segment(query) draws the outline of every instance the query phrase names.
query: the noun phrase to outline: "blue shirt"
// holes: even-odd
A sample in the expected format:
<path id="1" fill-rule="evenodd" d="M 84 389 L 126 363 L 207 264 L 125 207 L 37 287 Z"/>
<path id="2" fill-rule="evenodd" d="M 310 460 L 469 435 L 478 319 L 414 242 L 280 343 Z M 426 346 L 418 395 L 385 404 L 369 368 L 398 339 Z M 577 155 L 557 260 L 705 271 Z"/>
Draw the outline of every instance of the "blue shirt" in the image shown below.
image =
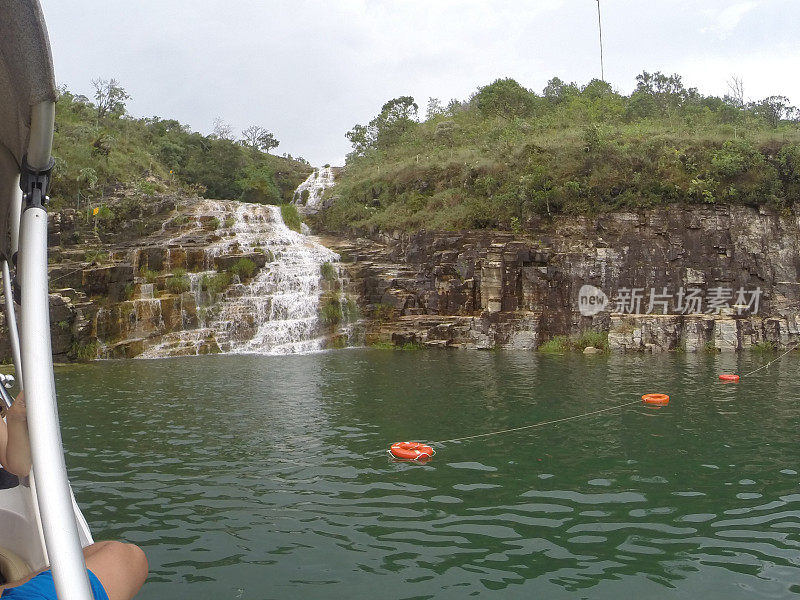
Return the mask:
<path id="1" fill-rule="evenodd" d="M 0 597 L 5 598 L 24 600 L 57 600 L 57 595 L 53 579 L 52 572 L 48 569 L 37 575 L 25 583 L 15 587 L 5 589 Z M 90 583 L 95 600 L 109 600 L 108 596 L 99 580 L 93 572 L 87 569 Z"/>

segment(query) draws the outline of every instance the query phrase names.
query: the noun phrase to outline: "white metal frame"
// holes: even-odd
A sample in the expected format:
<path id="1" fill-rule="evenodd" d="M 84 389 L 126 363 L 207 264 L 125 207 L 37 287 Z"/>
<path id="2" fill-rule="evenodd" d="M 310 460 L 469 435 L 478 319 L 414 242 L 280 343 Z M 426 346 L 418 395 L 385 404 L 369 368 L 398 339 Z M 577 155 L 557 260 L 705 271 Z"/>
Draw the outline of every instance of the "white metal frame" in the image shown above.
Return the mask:
<path id="1" fill-rule="evenodd" d="M 47 256 L 47 213 L 41 206 L 23 206 L 19 229 L 17 277 L 21 290 L 20 354 L 21 382 L 25 390 L 33 466 L 35 491 L 46 548 L 59 600 L 89 600 L 93 598 L 83 558 L 78 518 L 66 470 L 57 409 L 50 334 Z M 43 102 L 32 108 L 31 123 L 27 160 L 33 170 L 45 170 L 49 167 L 54 123 L 55 107 L 53 102 Z M 81 529 L 88 531 L 83 520 Z"/>

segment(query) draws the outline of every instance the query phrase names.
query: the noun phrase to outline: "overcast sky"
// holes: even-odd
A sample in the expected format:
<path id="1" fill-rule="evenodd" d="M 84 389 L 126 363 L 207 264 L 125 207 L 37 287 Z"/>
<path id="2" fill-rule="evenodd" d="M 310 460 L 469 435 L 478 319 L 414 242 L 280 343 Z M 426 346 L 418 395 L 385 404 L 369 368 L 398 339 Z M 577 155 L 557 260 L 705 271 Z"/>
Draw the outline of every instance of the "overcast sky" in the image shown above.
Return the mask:
<path id="1" fill-rule="evenodd" d="M 552 76 L 583 84 L 600 75 L 597 0 L 136 0 L 41 0 L 50 32 L 58 83 L 91 97 L 93 77 L 116 78 L 132 96 L 127 108 L 132 115 L 174 118 L 204 133 L 210 133 L 216 116 L 231 124 L 237 134 L 252 123 L 267 127 L 282 142 L 274 152 L 303 156 L 315 165 L 342 164 L 350 147 L 344 135 L 355 123 L 367 123 L 387 100 L 402 95 L 414 95 L 423 113 L 428 97 L 466 99 L 475 89 L 500 77 L 511 77 L 539 93 Z M 620 93 L 629 94 L 635 86 L 635 76 L 643 70 L 682 74 L 685 85 L 697 87 L 704 94 L 723 95 L 732 76 L 742 77 L 747 99 L 779 94 L 800 105 L 800 1 L 791 0 L 601 0 L 605 77 Z"/>

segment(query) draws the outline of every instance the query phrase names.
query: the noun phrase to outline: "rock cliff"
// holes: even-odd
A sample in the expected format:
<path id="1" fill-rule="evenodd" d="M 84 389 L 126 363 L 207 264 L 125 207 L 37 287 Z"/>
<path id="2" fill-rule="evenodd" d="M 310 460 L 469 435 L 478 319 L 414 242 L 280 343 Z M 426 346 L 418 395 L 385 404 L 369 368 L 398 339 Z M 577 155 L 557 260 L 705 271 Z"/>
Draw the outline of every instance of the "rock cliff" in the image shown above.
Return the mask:
<path id="1" fill-rule="evenodd" d="M 467 231 L 321 238 L 323 243 L 343 257 L 335 277 L 303 264 L 302 276 L 303 318 L 290 320 L 293 331 L 302 325 L 304 341 L 289 350 L 355 343 L 454 347 L 534 349 L 555 336 L 575 336 L 587 329 L 607 333 L 610 350 L 741 350 L 760 343 L 783 348 L 800 340 L 800 220 L 795 212 L 783 214 L 741 206 L 673 207 L 660 209 L 540 221 L 524 232 Z M 252 223 L 270 218 L 246 214 L 253 205 L 173 198 L 154 203 L 146 212 L 113 228 L 99 226 L 80 212 L 67 210 L 51 216 L 51 323 L 55 360 L 207 353 L 249 348 L 245 342 L 269 335 L 251 312 L 286 313 L 268 273 L 283 262 L 299 262 L 287 254 L 288 242 L 271 240 Z M 348 296 L 359 303 L 362 326 L 348 329 L 341 320 Z M 10 360 L 6 339 L 0 342 L 0 358 Z M 250 313 L 239 311 L 240 302 L 251 302 Z M 243 261 L 252 265 L 250 273 L 239 270 Z M 320 260 L 333 260 L 321 248 Z M 327 310 L 327 324 L 316 317 Z"/>
<path id="2" fill-rule="evenodd" d="M 366 313 L 373 316 L 367 339 L 398 344 L 413 343 L 436 346 L 533 348 L 556 335 L 573 335 L 588 329 L 607 331 L 611 350 L 739 350 L 761 342 L 781 347 L 800 339 L 798 314 L 800 305 L 800 225 L 796 213 L 784 214 L 741 206 L 673 207 L 663 209 L 543 221 L 521 234 L 484 232 L 422 233 L 356 240 L 330 239 L 327 243 L 342 255 L 351 278 L 351 291 L 363 298 Z M 609 298 L 601 311 L 580 310 L 580 292 L 587 285 Z"/>

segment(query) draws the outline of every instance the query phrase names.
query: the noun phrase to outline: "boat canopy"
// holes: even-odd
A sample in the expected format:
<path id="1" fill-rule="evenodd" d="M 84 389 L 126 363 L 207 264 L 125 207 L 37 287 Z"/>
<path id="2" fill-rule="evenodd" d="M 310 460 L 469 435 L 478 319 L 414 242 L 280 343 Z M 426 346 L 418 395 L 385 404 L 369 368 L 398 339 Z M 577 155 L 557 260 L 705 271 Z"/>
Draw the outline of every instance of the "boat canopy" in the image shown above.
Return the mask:
<path id="1" fill-rule="evenodd" d="M 16 240 L 11 241 L 16 229 L 15 222 L 18 218 L 18 207 L 13 206 L 20 201 L 19 176 L 24 157 L 28 156 L 28 163 L 35 169 L 47 169 L 52 136 L 52 117 L 48 118 L 56 99 L 55 79 L 49 40 L 41 8 L 37 0 L 0 0 L 0 254 L 9 258 L 16 249 Z"/>

